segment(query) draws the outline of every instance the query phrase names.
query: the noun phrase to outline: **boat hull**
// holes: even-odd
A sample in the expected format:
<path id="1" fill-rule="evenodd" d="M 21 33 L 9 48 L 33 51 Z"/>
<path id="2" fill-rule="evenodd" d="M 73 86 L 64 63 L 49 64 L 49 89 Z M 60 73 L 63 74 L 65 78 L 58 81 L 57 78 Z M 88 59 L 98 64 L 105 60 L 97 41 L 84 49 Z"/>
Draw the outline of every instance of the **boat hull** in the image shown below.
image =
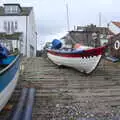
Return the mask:
<path id="1" fill-rule="evenodd" d="M 52 60 L 55 64 L 60 65 L 69 66 L 67 67 L 72 67 L 80 71 L 81 72 L 88 74 L 90 73 L 94 70 L 95 70 L 98 65 L 100 61 L 105 48 L 100 48 L 96 49 L 96 48 L 92 50 L 86 50 L 85 52 L 77 53 L 66 53 L 62 54 L 61 52 L 57 52 L 50 50 L 48 50 L 47 54 L 49 59 Z"/>
<path id="2" fill-rule="evenodd" d="M 13 62 L 9 65 L 6 67 L 8 68 L 6 68 L 1 71 L 0 72 L 0 111 L 2 110 L 5 105 L 6 105 L 12 94 L 16 86 L 18 80 L 20 68 L 20 58 L 18 55 Z"/>

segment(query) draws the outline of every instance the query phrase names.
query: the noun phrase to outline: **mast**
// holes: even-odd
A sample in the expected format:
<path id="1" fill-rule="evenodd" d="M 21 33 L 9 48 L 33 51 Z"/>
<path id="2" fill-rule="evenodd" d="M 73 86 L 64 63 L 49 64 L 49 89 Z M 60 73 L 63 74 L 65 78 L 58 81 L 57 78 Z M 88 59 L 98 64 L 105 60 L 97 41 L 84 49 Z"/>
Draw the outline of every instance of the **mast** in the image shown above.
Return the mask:
<path id="1" fill-rule="evenodd" d="M 101 27 L 101 12 L 99 12 L 99 27 Z"/>
<path id="2" fill-rule="evenodd" d="M 69 17 L 69 11 L 68 2 L 65 0 L 63 1 L 65 1 L 66 11 L 67 22 L 67 26 L 68 32 L 70 30 L 70 26 Z"/>

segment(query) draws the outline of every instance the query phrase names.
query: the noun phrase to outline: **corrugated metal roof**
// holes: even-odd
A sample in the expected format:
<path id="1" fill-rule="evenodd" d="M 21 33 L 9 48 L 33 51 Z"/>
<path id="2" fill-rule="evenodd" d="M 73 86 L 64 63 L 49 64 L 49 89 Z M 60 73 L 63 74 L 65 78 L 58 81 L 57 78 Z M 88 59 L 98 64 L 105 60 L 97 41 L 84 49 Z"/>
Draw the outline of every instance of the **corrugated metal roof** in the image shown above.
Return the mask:
<path id="1" fill-rule="evenodd" d="M 116 22 L 112 21 L 113 24 L 120 28 L 120 22 Z"/>
<path id="2" fill-rule="evenodd" d="M 18 14 L 5 14 L 4 11 L 4 7 L 0 7 L 0 16 L 28 16 L 33 8 L 34 7 L 21 7 L 21 12 Z"/>

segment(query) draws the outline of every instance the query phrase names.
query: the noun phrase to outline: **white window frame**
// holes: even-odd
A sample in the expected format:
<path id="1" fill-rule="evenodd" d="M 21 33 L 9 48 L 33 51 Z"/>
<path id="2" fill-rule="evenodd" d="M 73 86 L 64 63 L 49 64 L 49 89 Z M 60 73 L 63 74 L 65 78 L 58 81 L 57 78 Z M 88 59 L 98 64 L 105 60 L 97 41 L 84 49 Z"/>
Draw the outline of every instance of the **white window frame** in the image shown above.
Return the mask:
<path id="1" fill-rule="evenodd" d="M 18 13 L 18 6 L 5 6 L 5 13 L 8 14 L 14 14 Z"/>

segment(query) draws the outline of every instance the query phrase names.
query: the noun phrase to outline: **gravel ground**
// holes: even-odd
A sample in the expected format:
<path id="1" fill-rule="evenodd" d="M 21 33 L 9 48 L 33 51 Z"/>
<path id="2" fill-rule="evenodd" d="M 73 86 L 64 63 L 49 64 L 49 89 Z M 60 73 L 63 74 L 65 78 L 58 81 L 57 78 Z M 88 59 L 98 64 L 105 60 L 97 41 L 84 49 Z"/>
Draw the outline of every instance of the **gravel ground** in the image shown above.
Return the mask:
<path id="1" fill-rule="evenodd" d="M 102 60 L 100 64 L 96 70 L 91 75 L 87 76 L 71 68 L 63 67 L 59 67 L 55 65 L 50 61 L 46 58 L 24 58 L 22 62 L 22 69 L 18 85 L 17 86 L 12 98 L 10 99 L 9 104 L 13 105 L 17 104 L 21 89 L 25 86 L 28 87 L 34 87 L 36 88 L 36 92 L 35 101 L 33 109 L 33 120 L 120 120 L 120 78 L 120 73 L 119 75 L 120 69 L 120 63 L 112 63 L 105 60 Z M 4 109 L 0 114 L 0 120 L 3 120 Z M 5 112 L 6 116 L 10 113 L 10 111 L 6 111 L 8 112 Z"/>

